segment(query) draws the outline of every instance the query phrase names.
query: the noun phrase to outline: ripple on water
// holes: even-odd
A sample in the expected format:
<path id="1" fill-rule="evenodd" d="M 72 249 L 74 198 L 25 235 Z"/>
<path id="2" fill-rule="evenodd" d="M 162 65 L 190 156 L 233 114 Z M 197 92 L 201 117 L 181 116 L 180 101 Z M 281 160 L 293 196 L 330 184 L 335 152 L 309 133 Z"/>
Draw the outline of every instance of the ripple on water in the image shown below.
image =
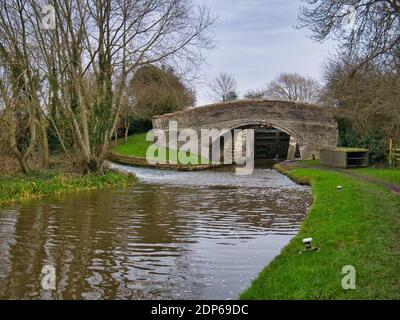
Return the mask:
<path id="1" fill-rule="evenodd" d="M 252 176 L 235 176 L 232 171 L 175 172 L 137 168 L 130 168 L 116 165 L 117 168 L 133 172 L 141 179 L 141 183 L 128 188 L 116 190 L 104 190 L 43 199 L 14 205 L 4 206 L 0 209 L 0 298 L 34 298 L 95 299 L 103 298 L 136 299 L 220 299 L 235 298 L 270 260 L 283 248 L 298 230 L 311 202 L 310 188 L 296 185 L 286 177 L 272 170 L 257 168 Z M 55 265 L 57 273 L 57 290 L 52 293 L 42 290 L 40 284 L 41 268 L 46 264 Z"/>

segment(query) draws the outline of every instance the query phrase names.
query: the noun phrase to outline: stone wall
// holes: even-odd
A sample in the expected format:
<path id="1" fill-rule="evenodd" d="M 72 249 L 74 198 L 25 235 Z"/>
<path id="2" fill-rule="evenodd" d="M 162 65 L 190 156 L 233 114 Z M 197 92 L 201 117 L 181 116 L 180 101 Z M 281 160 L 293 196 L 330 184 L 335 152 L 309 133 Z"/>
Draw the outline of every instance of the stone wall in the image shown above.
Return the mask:
<path id="1" fill-rule="evenodd" d="M 334 117 L 334 109 L 331 108 L 291 102 L 256 100 L 238 100 L 240 101 L 227 102 L 194 108 L 174 113 L 153 117 L 153 129 L 161 129 L 168 131 L 170 121 L 177 121 L 179 130 L 186 128 L 190 128 L 195 129 L 199 134 L 201 129 L 227 129 L 244 128 L 252 126 L 260 126 L 273 127 L 282 130 L 291 136 L 289 159 L 293 153 L 292 148 L 299 144 L 302 159 L 306 160 L 311 159 L 319 159 L 319 149 L 337 146 L 337 124 Z"/>

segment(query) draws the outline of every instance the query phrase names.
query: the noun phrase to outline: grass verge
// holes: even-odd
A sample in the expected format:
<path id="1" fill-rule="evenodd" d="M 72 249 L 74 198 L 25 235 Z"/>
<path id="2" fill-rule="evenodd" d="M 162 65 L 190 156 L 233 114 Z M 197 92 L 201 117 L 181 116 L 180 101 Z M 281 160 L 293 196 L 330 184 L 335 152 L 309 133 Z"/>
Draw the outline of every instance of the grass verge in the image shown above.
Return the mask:
<path id="1" fill-rule="evenodd" d="M 141 133 L 143 134 L 137 134 L 129 136 L 127 142 L 123 141 L 124 142 L 120 141 L 118 143 L 112 151 L 118 154 L 136 157 L 145 158 L 147 149 L 154 143 L 146 141 L 146 133 Z"/>
<path id="2" fill-rule="evenodd" d="M 86 175 L 46 172 L 42 173 L 19 174 L 9 177 L 0 177 L 0 205 L 9 202 L 38 198 L 45 196 L 80 191 L 92 190 L 105 187 L 114 187 L 127 185 L 133 181 L 135 177 L 113 171 L 110 171 L 104 175 L 96 175 L 94 174 Z"/>
<path id="3" fill-rule="evenodd" d="M 370 176 L 382 179 L 389 182 L 395 183 L 400 185 L 400 169 L 390 168 L 385 169 L 371 168 L 362 168 L 360 169 L 354 169 L 355 172 L 357 172 Z"/>
<path id="4" fill-rule="evenodd" d="M 287 174 L 295 181 L 311 182 L 314 198 L 314 203 L 298 234 L 269 265 L 264 268 L 248 289 L 241 294 L 241 299 L 400 299 L 400 281 L 397 274 L 400 269 L 400 241 L 398 237 L 400 230 L 400 197 L 381 187 L 338 172 L 312 168 L 292 168 L 278 166 L 279 170 Z M 344 290 L 341 285 L 342 280 L 345 275 L 340 272 L 345 265 L 353 265 L 356 269 L 356 290 Z M 317 252 L 298 254 L 303 249 L 302 238 L 312 237 L 314 244 L 321 249 Z M 340 192 L 335 189 L 338 185 L 344 186 Z"/>
<path id="5" fill-rule="evenodd" d="M 117 154 L 127 156 L 142 158 L 146 158 L 146 153 L 148 149 L 154 142 L 146 141 L 146 132 L 141 134 L 136 134 L 128 137 L 128 141 L 123 143 L 119 142 L 119 143 L 112 151 Z M 201 157 L 197 155 L 193 155 L 184 152 L 162 148 L 160 148 L 158 152 L 162 153 L 157 156 L 161 157 L 165 157 L 168 162 L 170 153 L 176 153 L 178 158 L 178 164 L 180 157 L 186 157 L 188 158 L 187 162 L 191 164 L 201 164 Z"/>

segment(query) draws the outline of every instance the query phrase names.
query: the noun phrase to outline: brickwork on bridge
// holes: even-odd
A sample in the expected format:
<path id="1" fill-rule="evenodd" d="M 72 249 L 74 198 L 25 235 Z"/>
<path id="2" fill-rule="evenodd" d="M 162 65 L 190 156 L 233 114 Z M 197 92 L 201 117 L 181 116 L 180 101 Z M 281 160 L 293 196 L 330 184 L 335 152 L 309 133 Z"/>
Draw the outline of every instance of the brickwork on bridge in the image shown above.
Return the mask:
<path id="1" fill-rule="evenodd" d="M 177 121 L 179 130 L 186 128 L 190 128 L 195 129 L 199 134 L 201 129 L 229 129 L 244 128 L 254 126 L 261 126 L 277 128 L 285 132 L 291 136 L 289 150 L 288 159 L 293 159 L 296 146 L 297 143 L 300 148 L 301 159 L 306 160 L 315 159 L 319 159 L 319 150 L 328 147 L 335 147 L 337 144 L 337 125 L 332 108 L 291 102 L 258 100 L 238 100 L 240 101 L 227 102 L 200 107 L 193 108 L 177 112 L 154 117 L 153 122 L 154 129 L 162 129 L 168 131 L 169 121 Z"/>

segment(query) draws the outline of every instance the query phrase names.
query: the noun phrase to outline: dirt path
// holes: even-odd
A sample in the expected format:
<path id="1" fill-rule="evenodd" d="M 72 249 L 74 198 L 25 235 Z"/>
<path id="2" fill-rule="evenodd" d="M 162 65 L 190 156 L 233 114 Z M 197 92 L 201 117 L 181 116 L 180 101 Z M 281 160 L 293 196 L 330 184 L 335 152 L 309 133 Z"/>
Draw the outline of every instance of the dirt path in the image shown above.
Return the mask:
<path id="1" fill-rule="evenodd" d="M 328 167 L 321 165 L 309 165 L 302 163 L 289 161 L 285 161 L 283 164 L 288 167 L 295 167 L 306 168 L 321 169 L 333 171 L 341 173 L 350 176 L 355 177 L 369 183 L 372 183 L 383 186 L 392 192 L 400 196 L 400 184 L 392 183 L 382 179 L 362 174 L 362 173 L 352 171 L 352 170 Z"/>

